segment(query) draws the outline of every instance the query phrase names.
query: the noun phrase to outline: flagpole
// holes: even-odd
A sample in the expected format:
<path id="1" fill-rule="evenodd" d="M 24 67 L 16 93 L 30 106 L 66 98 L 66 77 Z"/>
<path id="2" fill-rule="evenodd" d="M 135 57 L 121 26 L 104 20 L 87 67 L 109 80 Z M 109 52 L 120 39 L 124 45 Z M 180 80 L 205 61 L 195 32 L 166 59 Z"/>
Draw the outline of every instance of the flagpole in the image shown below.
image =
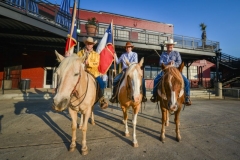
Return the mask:
<path id="1" fill-rule="evenodd" d="M 70 45 L 72 40 L 72 36 L 74 28 L 75 21 L 76 17 L 76 0 L 74 2 L 73 13 L 71 27 L 70 34 L 69 45 L 67 53 L 70 54 L 69 51 L 70 53 Z"/>
<path id="2" fill-rule="evenodd" d="M 114 49 L 115 54 L 116 54 L 115 49 L 114 39 L 114 35 L 113 22 L 113 18 L 112 20 L 112 36 Z M 116 66 L 115 55 L 114 57 L 114 72 L 116 76 Z"/>

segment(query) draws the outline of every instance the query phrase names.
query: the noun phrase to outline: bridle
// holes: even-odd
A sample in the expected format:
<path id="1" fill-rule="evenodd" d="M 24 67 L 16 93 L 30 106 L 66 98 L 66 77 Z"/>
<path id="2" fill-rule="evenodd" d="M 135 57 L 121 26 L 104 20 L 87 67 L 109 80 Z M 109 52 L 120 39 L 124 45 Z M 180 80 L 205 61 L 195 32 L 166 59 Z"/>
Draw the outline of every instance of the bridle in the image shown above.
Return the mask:
<path id="1" fill-rule="evenodd" d="M 86 97 L 87 92 L 89 83 L 89 75 L 87 72 L 87 84 L 85 92 L 80 96 L 79 95 L 79 94 L 76 88 L 77 88 L 78 84 L 80 85 L 81 75 L 81 69 L 79 69 L 79 75 L 78 80 L 72 91 L 70 95 L 70 105 L 71 103 L 70 107 L 73 109 L 74 109 L 80 105 L 84 100 Z M 74 101 L 75 103 L 76 101 L 80 101 L 79 102 L 77 105 L 73 105 Z M 72 98 L 75 97 L 77 97 L 75 98 L 77 99 L 72 101 Z"/>

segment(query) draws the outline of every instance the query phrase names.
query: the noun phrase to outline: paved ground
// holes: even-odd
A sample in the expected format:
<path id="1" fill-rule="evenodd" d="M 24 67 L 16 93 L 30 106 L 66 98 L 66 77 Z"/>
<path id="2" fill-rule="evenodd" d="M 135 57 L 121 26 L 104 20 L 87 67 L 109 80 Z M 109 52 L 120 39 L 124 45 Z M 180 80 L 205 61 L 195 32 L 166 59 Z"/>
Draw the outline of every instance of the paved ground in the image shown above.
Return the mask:
<path id="1" fill-rule="evenodd" d="M 137 131 L 137 137 L 139 144 L 139 148 L 133 148 L 131 144 L 132 136 L 128 137 L 124 137 L 124 127 L 121 121 L 122 117 L 122 113 L 119 106 L 111 106 L 105 110 L 100 110 L 98 106 L 95 107 L 95 115 L 96 125 L 88 125 L 87 143 L 89 150 L 88 155 L 82 156 L 80 152 L 81 142 L 81 130 L 78 130 L 77 136 L 77 149 L 73 152 L 68 152 L 71 138 L 70 118 L 67 111 L 60 113 L 52 111 L 50 105 L 52 100 L 0 100 L 0 160 L 7 160 L 32 159 L 36 160 L 55 159 L 61 160 L 90 159 L 112 159 L 116 160 L 131 159 L 182 159 L 239 159 L 240 155 L 239 151 L 240 143 L 240 121 L 239 117 L 240 109 L 240 100 L 219 100 L 193 99 L 193 105 L 184 109 L 181 113 L 181 124 L 180 129 L 182 138 L 182 142 L 175 141 L 175 126 L 173 122 L 174 117 L 170 116 L 170 125 L 166 131 L 166 143 L 159 142 L 159 138 L 161 125 L 160 115 L 155 103 L 147 102 L 145 108 L 138 116 Z M 131 115 L 129 119 L 130 135 L 132 132 Z"/>

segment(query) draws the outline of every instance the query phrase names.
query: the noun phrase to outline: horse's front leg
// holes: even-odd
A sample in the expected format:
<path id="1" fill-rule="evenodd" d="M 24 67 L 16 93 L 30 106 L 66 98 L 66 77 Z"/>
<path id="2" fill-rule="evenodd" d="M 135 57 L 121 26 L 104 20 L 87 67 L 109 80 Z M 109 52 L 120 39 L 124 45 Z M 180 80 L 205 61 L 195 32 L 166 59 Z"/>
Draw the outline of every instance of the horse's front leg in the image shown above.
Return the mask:
<path id="1" fill-rule="evenodd" d="M 77 122 L 77 112 L 73 110 L 69 107 L 69 113 L 71 117 L 72 121 L 71 123 L 73 124 L 71 124 L 72 130 L 72 139 L 69 150 L 71 152 L 75 150 L 76 146 L 76 136 Z"/>
<path id="2" fill-rule="evenodd" d="M 167 118 L 168 110 L 162 107 L 161 106 L 162 118 L 162 127 L 160 136 L 160 140 L 163 142 L 164 142 L 165 136 L 165 128 L 167 120 Z"/>
<path id="3" fill-rule="evenodd" d="M 136 107 L 138 108 L 134 108 L 133 111 L 133 116 L 132 120 L 133 126 L 133 147 L 138 147 L 138 142 L 136 138 L 136 131 L 137 117 L 140 106 L 140 104 Z"/>
<path id="4" fill-rule="evenodd" d="M 94 114 L 92 110 L 91 115 L 91 124 L 94 125 L 95 125 Z"/>
<path id="5" fill-rule="evenodd" d="M 179 143 L 181 139 L 181 138 L 179 126 L 180 126 L 180 117 L 179 119 L 180 115 L 180 110 L 182 109 L 178 109 L 175 113 L 175 119 L 174 119 L 176 126 L 176 131 L 175 129 L 176 133 L 176 139 Z"/>
<path id="6" fill-rule="evenodd" d="M 82 145 L 81 152 L 82 150 L 82 155 L 87 155 L 88 153 L 88 149 L 86 144 L 86 140 L 87 128 L 88 119 L 89 119 L 91 112 L 87 112 L 86 114 L 83 114 L 83 120 L 82 135 Z"/>
<path id="7" fill-rule="evenodd" d="M 121 106 L 123 113 L 123 122 L 125 126 L 125 136 L 128 137 L 130 136 L 129 133 L 127 121 L 128 119 L 127 110 L 128 112 L 127 107 L 123 106 Z"/>

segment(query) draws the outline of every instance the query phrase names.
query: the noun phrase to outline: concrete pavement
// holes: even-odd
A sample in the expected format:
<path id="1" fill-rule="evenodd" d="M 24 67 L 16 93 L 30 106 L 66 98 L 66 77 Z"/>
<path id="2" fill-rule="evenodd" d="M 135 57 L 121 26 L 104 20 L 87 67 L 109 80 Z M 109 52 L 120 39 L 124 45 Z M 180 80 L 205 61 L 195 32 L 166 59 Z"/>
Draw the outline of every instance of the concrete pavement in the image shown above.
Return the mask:
<path id="1" fill-rule="evenodd" d="M 124 137 L 124 126 L 121 122 L 122 118 L 122 112 L 118 105 L 110 106 L 105 110 L 100 110 L 98 105 L 94 107 L 96 125 L 88 124 L 87 141 L 89 152 L 87 156 L 82 156 L 80 152 L 81 142 L 81 129 L 77 133 L 77 149 L 73 152 L 68 152 L 68 148 L 71 140 L 71 123 L 69 115 L 67 111 L 60 113 L 55 112 L 51 110 L 51 99 L 42 100 L 32 99 L 18 100 L 10 99 L 0 100 L 0 159 L 7 160 L 29 159 L 40 160 L 57 160 L 94 159 L 112 159 L 116 160 L 131 159 L 191 159 L 239 159 L 240 155 L 239 151 L 240 143 L 239 129 L 240 121 L 239 117 L 240 109 L 240 102 L 236 100 L 223 100 L 217 99 L 213 100 L 199 99 L 194 99 L 192 106 L 186 108 L 181 113 L 181 124 L 180 128 L 182 139 L 181 143 L 175 140 L 175 132 L 174 117 L 170 116 L 170 125 L 166 130 L 166 139 L 165 143 L 160 142 L 159 138 L 161 127 L 161 117 L 155 104 L 148 101 L 145 105 L 145 109 L 138 115 L 137 130 L 138 148 L 133 148 L 131 144 L 132 140 L 132 132 L 131 113 L 129 116 L 129 122 L 130 137 Z"/>

